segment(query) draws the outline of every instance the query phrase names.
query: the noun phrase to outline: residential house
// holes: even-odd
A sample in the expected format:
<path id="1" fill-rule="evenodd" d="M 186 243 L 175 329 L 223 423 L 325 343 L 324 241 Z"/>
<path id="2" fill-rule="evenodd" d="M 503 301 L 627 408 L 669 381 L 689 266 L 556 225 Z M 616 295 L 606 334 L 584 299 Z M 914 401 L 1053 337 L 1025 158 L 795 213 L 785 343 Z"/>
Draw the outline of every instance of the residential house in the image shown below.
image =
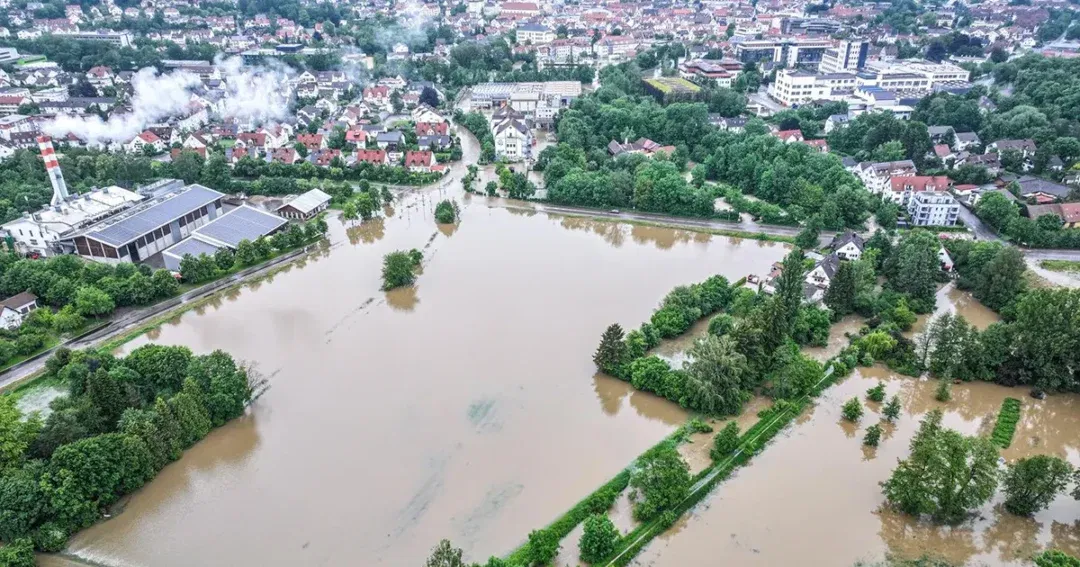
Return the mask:
<path id="1" fill-rule="evenodd" d="M 446 150 L 450 148 L 452 144 L 452 140 L 449 136 L 443 135 L 434 135 L 426 136 L 419 136 L 417 143 L 420 148 L 432 148 L 436 150 Z"/>
<path id="2" fill-rule="evenodd" d="M 387 165 L 388 163 L 387 151 L 381 149 L 375 150 L 359 149 L 356 153 L 356 162 L 358 163 L 362 162 L 374 165 Z"/>
<path id="3" fill-rule="evenodd" d="M 958 151 L 966 151 L 978 147 L 981 143 L 979 136 L 974 132 L 963 132 L 955 134 L 954 149 Z"/>
<path id="4" fill-rule="evenodd" d="M 1045 205 L 1028 205 L 1027 208 L 1029 217 L 1033 220 L 1045 215 L 1050 214 L 1054 215 L 1061 219 L 1063 224 L 1063 228 L 1071 229 L 1080 226 L 1080 203 L 1054 203 Z"/>
<path id="5" fill-rule="evenodd" d="M 496 158 L 511 161 L 519 161 L 530 158 L 533 141 L 533 136 L 526 122 L 516 118 L 507 118 L 493 126 L 493 136 L 495 144 Z"/>
<path id="6" fill-rule="evenodd" d="M 381 149 L 387 149 L 392 147 L 396 148 L 405 145 L 405 139 L 404 135 L 401 131 L 396 130 L 392 131 L 379 133 L 376 138 L 377 146 Z"/>
<path id="7" fill-rule="evenodd" d="M 37 309 L 37 296 L 30 292 L 26 291 L 0 301 L 0 327 L 9 330 L 15 330 L 21 325 L 24 317 L 32 311 Z"/>
<path id="8" fill-rule="evenodd" d="M 621 144 L 613 140 L 608 145 L 608 150 L 611 155 L 616 157 L 623 154 L 642 154 L 650 157 L 658 153 L 662 152 L 669 155 L 674 152 L 675 146 L 663 146 L 658 143 L 643 137 L 634 142 L 630 142 Z"/>
<path id="9" fill-rule="evenodd" d="M 435 159 L 433 153 L 428 150 L 421 150 L 419 151 L 408 151 L 405 156 L 405 167 L 413 172 L 431 172 L 431 167 L 435 165 Z"/>
<path id="10" fill-rule="evenodd" d="M 775 134 L 777 138 L 787 143 L 796 142 L 803 142 L 804 138 L 801 130 L 795 129 L 797 130 L 792 130 L 780 131 Z"/>
<path id="11" fill-rule="evenodd" d="M 842 260 L 856 261 L 860 259 L 865 246 L 865 241 L 860 235 L 853 231 L 847 231 L 836 237 L 830 245 L 830 249 Z"/>
<path id="12" fill-rule="evenodd" d="M 301 143 L 310 151 L 317 151 L 326 148 L 327 142 L 322 134 L 300 134 L 296 136 L 297 142 Z"/>
<path id="13" fill-rule="evenodd" d="M 291 165 L 295 163 L 299 160 L 299 155 L 295 149 L 291 147 L 284 148 L 274 148 L 271 154 L 271 161 L 281 163 L 287 165 Z"/>
<path id="14" fill-rule="evenodd" d="M 863 162 L 856 165 L 853 169 L 853 173 L 862 180 L 869 192 L 880 195 L 884 194 L 891 189 L 891 178 L 895 176 L 913 176 L 918 174 L 915 164 L 910 160 L 903 160 L 892 162 Z"/>
<path id="15" fill-rule="evenodd" d="M 150 130 L 146 130 L 135 137 L 126 145 L 126 149 L 131 152 L 145 152 L 147 146 L 152 147 L 155 152 L 165 151 L 166 143 L 163 139 Z"/>
<path id="16" fill-rule="evenodd" d="M 913 194 L 925 192 L 942 192 L 947 191 L 951 182 L 947 176 L 893 176 L 890 180 L 891 191 L 884 196 L 904 207 L 908 206 Z"/>
<path id="17" fill-rule="evenodd" d="M 1068 186 L 1052 182 L 1047 180 L 1032 176 L 1022 176 L 1014 181 L 1019 187 L 1018 193 L 1021 198 L 1034 200 L 1038 203 L 1046 203 L 1058 200 L 1065 200 L 1069 195 L 1071 190 Z"/>
<path id="18" fill-rule="evenodd" d="M 445 122 L 427 123 L 429 122 L 417 122 L 415 126 L 415 134 L 418 136 L 448 135 L 449 131 L 449 124 Z"/>

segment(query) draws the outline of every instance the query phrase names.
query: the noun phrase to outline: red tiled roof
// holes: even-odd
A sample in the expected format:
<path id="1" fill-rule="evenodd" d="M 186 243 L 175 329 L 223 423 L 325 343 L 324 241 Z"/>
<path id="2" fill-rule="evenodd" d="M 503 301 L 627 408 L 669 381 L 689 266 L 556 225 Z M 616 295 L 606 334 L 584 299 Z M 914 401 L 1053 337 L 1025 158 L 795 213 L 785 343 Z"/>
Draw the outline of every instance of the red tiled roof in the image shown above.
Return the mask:
<path id="1" fill-rule="evenodd" d="M 383 150 L 357 150 L 357 161 L 366 162 L 376 164 L 383 164 L 386 160 L 386 152 Z"/>
<path id="2" fill-rule="evenodd" d="M 429 166 L 432 164 L 433 160 L 432 152 L 428 150 L 423 150 L 419 151 L 407 151 L 405 159 L 405 167 L 420 166 Z"/>

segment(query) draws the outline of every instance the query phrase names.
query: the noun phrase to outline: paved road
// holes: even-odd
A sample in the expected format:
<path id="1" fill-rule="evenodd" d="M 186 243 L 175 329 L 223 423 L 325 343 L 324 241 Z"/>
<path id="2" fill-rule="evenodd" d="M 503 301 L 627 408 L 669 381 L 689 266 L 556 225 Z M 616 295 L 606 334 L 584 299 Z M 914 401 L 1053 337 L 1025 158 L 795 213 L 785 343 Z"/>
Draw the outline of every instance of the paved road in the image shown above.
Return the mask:
<path id="1" fill-rule="evenodd" d="M 966 226 L 973 231 L 974 235 L 981 241 L 997 241 L 1004 242 L 992 228 L 978 218 L 974 213 L 964 205 L 960 205 L 959 210 L 959 216 Z"/>

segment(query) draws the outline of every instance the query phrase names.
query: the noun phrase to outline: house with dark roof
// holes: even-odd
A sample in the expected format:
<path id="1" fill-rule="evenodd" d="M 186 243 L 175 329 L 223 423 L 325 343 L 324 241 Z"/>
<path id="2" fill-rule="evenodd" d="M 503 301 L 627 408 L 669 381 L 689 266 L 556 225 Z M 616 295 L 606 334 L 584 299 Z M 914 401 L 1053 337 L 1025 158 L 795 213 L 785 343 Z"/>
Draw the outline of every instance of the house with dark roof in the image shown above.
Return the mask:
<path id="1" fill-rule="evenodd" d="M 1033 198 L 1037 200 L 1047 202 L 1055 200 L 1063 200 L 1067 198 L 1071 190 L 1068 186 L 1055 183 L 1051 181 L 1028 175 L 1015 179 L 1015 182 L 1019 187 L 1019 196 L 1025 199 Z"/>
<path id="2" fill-rule="evenodd" d="M 22 323 L 25 316 L 38 307 L 36 300 L 37 296 L 28 291 L 26 291 L 0 301 L 0 327 L 9 330 L 17 329 Z"/>
<path id="3" fill-rule="evenodd" d="M 856 261 L 860 259 L 865 246 L 864 240 L 860 235 L 853 231 L 847 231 L 834 239 L 829 248 L 842 260 Z"/>

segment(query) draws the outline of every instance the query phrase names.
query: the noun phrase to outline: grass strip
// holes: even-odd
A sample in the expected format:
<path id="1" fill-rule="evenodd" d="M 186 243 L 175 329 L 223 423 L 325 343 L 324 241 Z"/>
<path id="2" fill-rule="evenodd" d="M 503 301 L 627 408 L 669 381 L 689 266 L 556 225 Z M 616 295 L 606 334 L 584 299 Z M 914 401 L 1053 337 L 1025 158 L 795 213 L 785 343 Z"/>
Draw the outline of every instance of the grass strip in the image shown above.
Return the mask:
<path id="1" fill-rule="evenodd" d="M 640 525 L 621 539 L 611 559 L 599 564 L 611 567 L 625 567 L 658 535 L 662 533 L 680 517 L 707 496 L 715 486 L 728 478 L 735 469 L 747 463 L 757 454 L 782 430 L 789 424 L 809 405 L 812 398 L 816 397 L 842 377 L 841 373 L 833 371 L 835 366 L 831 364 L 826 374 L 811 391 L 795 401 L 779 400 L 771 407 L 758 413 L 759 420 L 742 435 L 739 448 L 725 460 L 715 464 L 696 476 L 689 495 L 676 507 L 650 522 Z M 851 370 L 844 366 L 845 374 Z M 845 356 L 843 352 L 838 357 Z"/>
<path id="2" fill-rule="evenodd" d="M 1060 272 L 1080 272 L 1080 261 L 1070 260 L 1040 260 L 1039 265 L 1043 268 L 1051 271 Z"/>
<path id="3" fill-rule="evenodd" d="M 628 487 L 631 471 L 637 463 L 636 458 L 632 463 L 595 491 L 587 496 L 550 524 L 543 528 L 562 540 L 579 524 L 598 509 L 609 509 L 619 495 Z M 647 453 L 665 444 L 678 444 L 686 441 L 692 433 L 696 432 L 700 421 L 692 417 L 687 423 L 680 427 L 643 453 Z M 527 565 L 528 545 L 527 541 L 505 557 L 507 565 Z M 607 505 L 597 505 L 604 501 Z"/>
<path id="4" fill-rule="evenodd" d="M 1011 397 L 1004 400 L 995 425 L 991 435 L 991 440 L 993 444 L 1003 449 L 1009 448 L 1013 439 L 1020 416 L 1021 401 Z"/>

